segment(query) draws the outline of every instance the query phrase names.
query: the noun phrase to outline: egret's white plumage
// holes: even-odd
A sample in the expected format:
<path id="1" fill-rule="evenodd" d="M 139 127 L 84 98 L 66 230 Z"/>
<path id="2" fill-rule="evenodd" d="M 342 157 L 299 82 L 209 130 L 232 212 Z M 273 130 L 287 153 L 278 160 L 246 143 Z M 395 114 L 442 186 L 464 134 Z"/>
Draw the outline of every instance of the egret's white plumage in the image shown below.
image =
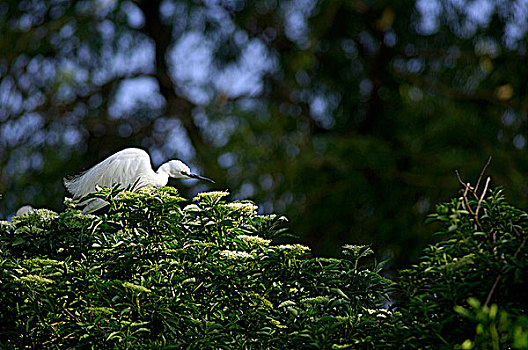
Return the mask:
<path id="1" fill-rule="evenodd" d="M 193 178 L 213 182 L 213 181 L 207 178 L 191 173 L 189 167 L 179 160 L 171 160 L 163 164 L 155 172 L 152 168 L 149 155 L 143 149 L 129 148 L 118 152 L 112 155 L 88 170 L 78 175 L 64 179 L 64 184 L 67 190 L 77 199 L 95 191 L 97 185 L 105 187 L 111 186 L 118 183 L 121 188 L 126 188 L 132 186 L 136 189 L 148 186 L 155 186 L 153 187 L 165 186 L 168 182 L 169 177 L 188 179 Z M 107 205 L 105 201 L 95 198 L 80 203 L 80 205 L 86 205 L 84 212 L 93 212 Z"/>

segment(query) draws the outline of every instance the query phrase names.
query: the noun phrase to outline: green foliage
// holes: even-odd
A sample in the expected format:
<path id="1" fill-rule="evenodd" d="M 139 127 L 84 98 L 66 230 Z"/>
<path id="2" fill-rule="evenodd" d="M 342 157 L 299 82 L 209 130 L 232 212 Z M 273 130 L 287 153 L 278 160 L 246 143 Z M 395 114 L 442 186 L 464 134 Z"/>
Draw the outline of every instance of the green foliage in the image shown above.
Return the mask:
<path id="1" fill-rule="evenodd" d="M 500 309 L 496 304 L 492 304 L 490 307 L 482 305 L 477 299 L 469 298 L 467 303 L 471 306 L 471 310 L 460 306 L 455 307 L 456 312 L 477 324 L 476 331 L 476 337 L 473 341 L 467 338 L 458 348 L 463 349 L 471 349 L 475 348 L 490 349 L 496 350 L 510 346 L 515 349 L 528 349 L 528 318 L 526 315 L 516 316 L 512 316 L 505 311 Z"/>
<path id="2" fill-rule="evenodd" d="M 496 349 L 503 348 L 528 349 L 528 339 L 526 314 L 528 310 L 528 279 L 526 273 L 528 266 L 528 250 L 526 246 L 528 227 L 528 214 L 508 204 L 505 200 L 501 189 L 495 189 L 478 196 L 468 187 L 462 196 L 436 207 L 436 213 L 430 215 L 430 220 L 441 222 L 444 228 L 437 234 L 441 241 L 426 248 L 419 264 L 401 272 L 397 278 L 396 301 L 394 306 L 402 316 L 401 326 L 395 328 L 394 342 L 406 348 L 419 349 L 451 349 L 458 344 L 463 348 Z M 471 309 L 467 311 L 468 299 Z"/>
<path id="3" fill-rule="evenodd" d="M 70 206 L 61 214 L 40 208 L 31 214 L 0 222 L 0 321 L 0 347 L 4 349 L 41 348 L 197 349 L 218 348 L 336 349 L 355 348 L 359 342 L 364 349 L 384 342 L 377 337 L 391 322 L 392 314 L 380 307 L 387 302 L 386 290 L 390 282 L 379 275 L 381 265 L 362 265 L 361 260 L 373 253 L 369 247 L 344 245 L 342 259 L 310 258 L 310 248 L 296 243 L 276 244 L 276 240 L 287 237 L 283 217 L 256 215 L 256 206 L 249 201 L 226 202 L 227 192 L 200 193 L 191 203 L 180 197 L 175 189 L 167 187 L 130 192 L 106 187 L 93 195 L 105 198 L 111 205 L 103 215 L 85 215 Z"/>
<path id="4" fill-rule="evenodd" d="M 91 196 L 105 199 L 111 205 L 103 215 L 83 215 L 70 201 L 62 214 L 39 208 L 31 214 L 0 222 L 0 348 L 19 349 L 38 346 L 45 348 L 232 349 L 528 349 L 528 278 L 525 272 L 528 268 L 528 213 L 507 203 L 500 188 L 489 190 L 487 183 L 481 194 L 468 185 L 461 196 L 438 206 L 428 220 L 439 223 L 438 242 L 426 248 L 419 263 L 398 273 L 393 283 L 380 275 L 383 264 L 371 263 L 371 246 L 346 245 L 342 247 L 342 258 L 311 257 L 309 247 L 292 242 L 283 217 L 256 214 L 257 207 L 250 201 L 226 202 L 227 191 L 199 193 L 192 201 L 184 200 L 174 188 L 144 189 L 134 193 L 115 188 L 104 188 Z"/>

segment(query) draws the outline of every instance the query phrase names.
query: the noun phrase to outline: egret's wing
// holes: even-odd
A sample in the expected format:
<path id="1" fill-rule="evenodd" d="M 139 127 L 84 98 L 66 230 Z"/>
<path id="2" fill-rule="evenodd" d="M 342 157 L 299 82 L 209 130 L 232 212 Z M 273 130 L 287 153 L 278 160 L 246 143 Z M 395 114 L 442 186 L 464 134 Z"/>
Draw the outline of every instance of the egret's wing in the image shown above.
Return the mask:
<path id="1" fill-rule="evenodd" d="M 96 185 L 107 187 L 117 183 L 122 187 L 126 187 L 133 184 L 143 175 L 147 175 L 153 171 L 150 164 L 150 158 L 146 152 L 140 149 L 126 149 L 109 157 L 85 172 L 69 178 L 64 179 L 65 188 L 76 198 L 82 197 L 90 193 L 95 191 Z"/>

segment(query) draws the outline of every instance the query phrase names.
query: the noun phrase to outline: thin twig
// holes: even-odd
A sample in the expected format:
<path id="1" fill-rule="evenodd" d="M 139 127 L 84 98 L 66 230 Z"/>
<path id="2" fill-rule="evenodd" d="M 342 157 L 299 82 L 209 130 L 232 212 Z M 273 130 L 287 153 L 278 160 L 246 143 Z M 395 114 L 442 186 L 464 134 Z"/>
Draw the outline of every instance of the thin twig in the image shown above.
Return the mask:
<path id="1" fill-rule="evenodd" d="M 468 188 L 466 185 L 463 193 L 462 195 L 464 200 L 463 202 L 462 200 L 462 208 L 465 210 L 469 210 L 469 208 L 470 207 L 466 206 L 466 201 L 467 203 L 466 197 L 468 189 Z"/>
<path id="2" fill-rule="evenodd" d="M 492 295 L 493 295 L 495 290 L 497 286 L 501 276 L 502 276 L 502 271 L 500 271 L 489 293 L 483 306 L 488 306 L 488 305 L 491 300 Z"/>
<path id="3" fill-rule="evenodd" d="M 455 173 L 460 184 L 465 187 L 466 185 L 461 178 L 459 173 L 458 170 L 455 170 Z"/>
<path id="4" fill-rule="evenodd" d="M 67 309 L 64 307 L 62 307 L 62 308 L 65 313 L 76 321 L 78 322 L 81 320 L 78 317 L 73 314 Z"/>
<path id="5" fill-rule="evenodd" d="M 474 191 L 475 197 L 481 180 L 485 172 L 491 161 L 492 157 L 493 156 L 490 156 L 487 161 L 480 174 L 476 184 L 475 187 Z"/>
<path id="6" fill-rule="evenodd" d="M 474 218 L 475 216 L 475 214 L 471 208 L 469 204 L 469 202 L 467 198 L 468 189 L 470 188 L 470 184 L 468 183 L 464 186 L 466 186 L 465 190 L 463 194 L 463 198 L 465 203 L 467 207 L 467 209 Z"/>
<path id="7" fill-rule="evenodd" d="M 520 246 L 519 246 L 514 254 L 514 258 L 515 258 L 525 244 L 528 237 L 528 236 L 525 236 L 525 237 Z"/>
<path id="8" fill-rule="evenodd" d="M 480 198 L 479 199 L 475 213 L 476 217 L 478 214 L 479 210 L 481 206 L 481 204 L 484 198 L 488 188 L 490 180 L 490 177 L 487 177 L 487 178 L 484 189 Z"/>

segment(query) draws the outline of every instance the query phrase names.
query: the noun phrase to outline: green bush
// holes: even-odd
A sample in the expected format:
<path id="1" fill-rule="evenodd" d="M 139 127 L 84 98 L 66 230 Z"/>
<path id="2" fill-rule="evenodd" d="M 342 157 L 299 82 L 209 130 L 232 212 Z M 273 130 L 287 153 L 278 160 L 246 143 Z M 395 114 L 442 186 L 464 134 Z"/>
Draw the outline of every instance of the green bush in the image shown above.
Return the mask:
<path id="1" fill-rule="evenodd" d="M 450 349 L 455 348 L 504 349 L 508 348 L 528 349 L 528 319 L 524 316 L 528 310 L 528 250 L 526 244 L 528 236 L 528 214 L 507 204 L 500 187 L 477 196 L 468 186 L 460 197 L 436 207 L 436 213 L 430 214 L 430 220 L 442 223 L 442 230 L 438 232 L 439 242 L 426 248 L 419 264 L 399 273 L 394 291 L 395 307 L 401 316 L 400 324 L 393 329 L 393 344 L 410 349 Z"/>
<path id="2" fill-rule="evenodd" d="M 381 276 L 382 264 L 373 263 L 369 246 L 344 245 L 342 258 L 313 258 L 307 246 L 296 243 L 286 229 L 284 217 L 256 214 L 257 207 L 249 201 L 226 202 L 227 192 L 202 193 L 191 201 L 185 200 L 172 188 L 147 189 L 134 193 L 112 188 L 102 189 L 91 197 L 105 198 L 111 205 L 102 215 L 85 215 L 67 202 L 68 207 L 62 214 L 39 208 L 32 214 L 0 222 L 0 349 L 45 348 L 50 349 L 373 349 L 528 349 L 528 247 L 528 213 L 507 204 L 500 188 L 488 191 L 487 184 L 481 195 L 468 185 L 461 196 L 438 206 L 428 220 L 441 223 L 437 242 L 426 248 L 419 263 L 396 274 L 393 282 Z"/>
<path id="3" fill-rule="evenodd" d="M 149 189 L 134 193 L 111 188 L 101 190 L 93 196 L 104 198 L 110 203 L 109 211 L 101 215 L 85 215 L 72 207 L 59 214 L 42 208 L 27 216 L 14 217 L 11 222 L 0 221 L 0 291 L 2 298 L 0 305 L 0 348 L 5 349 L 40 348 L 90 348 L 169 349 L 173 348 L 216 349 L 272 348 L 281 349 L 315 348 L 326 349 L 356 348 L 356 344 L 373 348 L 379 341 L 377 336 L 390 322 L 391 314 L 379 307 L 387 303 L 386 294 L 389 281 L 379 275 L 380 264 L 361 265 L 361 260 L 373 252 L 366 246 L 343 246 L 343 259 L 312 258 L 308 247 L 298 244 L 284 244 L 284 240 L 291 239 L 284 227 L 284 217 L 256 215 L 256 206 L 248 201 L 225 202 L 226 192 L 200 193 L 190 204 L 171 188 Z"/>

